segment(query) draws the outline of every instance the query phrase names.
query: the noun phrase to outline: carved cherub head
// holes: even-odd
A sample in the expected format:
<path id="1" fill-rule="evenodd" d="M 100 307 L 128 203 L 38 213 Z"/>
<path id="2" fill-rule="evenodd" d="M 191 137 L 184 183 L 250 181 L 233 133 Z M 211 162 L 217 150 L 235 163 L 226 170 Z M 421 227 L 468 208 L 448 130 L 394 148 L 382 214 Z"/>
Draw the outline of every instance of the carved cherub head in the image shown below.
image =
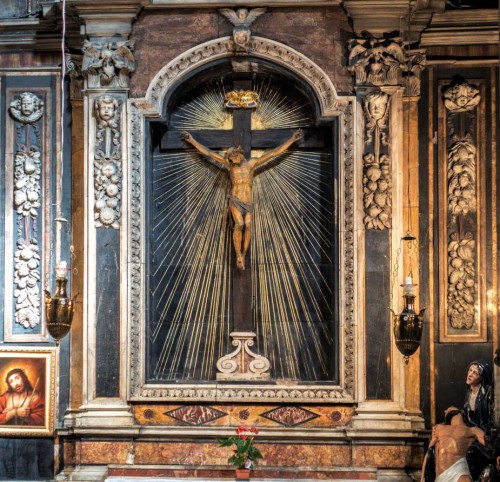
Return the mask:
<path id="1" fill-rule="evenodd" d="M 44 111 L 44 104 L 42 100 L 34 94 L 29 92 L 22 92 L 18 98 L 11 102 L 9 110 L 12 116 L 18 121 L 24 123 L 33 123 L 40 119 Z"/>
<path id="2" fill-rule="evenodd" d="M 113 97 L 109 95 L 105 95 L 95 99 L 94 106 L 94 114 L 100 127 L 110 127 L 114 128 L 117 127 L 118 116 L 117 116 L 119 105 L 118 101 Z"/>

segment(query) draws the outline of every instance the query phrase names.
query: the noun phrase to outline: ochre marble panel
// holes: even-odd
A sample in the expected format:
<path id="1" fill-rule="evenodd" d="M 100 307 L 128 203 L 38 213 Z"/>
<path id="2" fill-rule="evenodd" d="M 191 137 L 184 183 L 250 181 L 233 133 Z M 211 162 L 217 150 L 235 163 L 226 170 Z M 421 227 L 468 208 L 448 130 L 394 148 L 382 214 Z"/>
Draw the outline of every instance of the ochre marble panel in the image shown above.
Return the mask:
<path id="1" fill-rule="evenodd" d="M 136 444 L 134 462 L 137 464 L 158 464 L 181 465 L 226 465 L 229 455 L 229 449 L 224 447 L 219 447 L 215 441 L 208 443 L 177 443 L 155 442 L 140 442 Z"/>
<path id="2" fill-rule="evenodd" d="M 180 412 L 173 412 L 184 405 L 168 404 L 163 405 L 149 404 L 147 405 L 135 405 L 134 410 L 134 415 L 137 422 L 142 425 L 205 426 L 235 427 L 242 424 L 246 426 L 253 426 L 261 428 L 270 427 L 285 427 L 286 424 L 282 424 L 264 417 L 263 414 L 279 407 L 275 405 L 243 406 L 211 405 L 200 409 L 201 405 L 192 404 L 192 413 L 186 414 L 185 421 L 172 417 Z M 330 427 L 345 426 L 350 423 L 354 409 L 346 406 L 299 406 L 317 417 L 295 426 L 307 428 L 318 427 Z M 210 415 L 208 407 L 227 415 L 216 418 L 216 414 Z M 171 411 L 171 415 L 165 414 Z"/>
<path id="3" fill-rule="evenodd" d="M 142 464 L 208 466 L 227 465 L 227 460 L 231 453 L 231 449 L 224 447 L 218 447 L 215 441 L 211 443 L 197 443 L 137 442 L 135 450 L 135 464 Z M 268 444 L 262 443 L 257 445 L 265 458 L 260 462 L 260 466 L 283 467 L 296 467 L 300 466 L 317 467 L 343 467 L 350 466 L 351 462 L 350 447 L 346 445 L 294 444 Z"/>
<path id="4" fill-rule="evenodd" d="M 77 442 L 71 441 L 64 441 L 63 448 L 63 456 L 65 465 L 74 465 L 79 462 L 77 452 Z"/>
<path id="5" fill-rule="evenodd" d="M 326 445 L 306 444 L 302 445 L 282 444 L 262 444 L 258 446 L 265 458 L 261 463 L 262 466 L 291 467 L 298 466 L 321 467 L 326 467 L 339 466 L 346 467 L 351 464 L 351 458 L 350 447 L 346 445 Z"/>
<path id="6" fill-rule="evenodd" d="M 113 477 L 148 477 L 151 479 L 161 477 L 170 477 L 190 479 L 197 478 L 208 478 L 212 480 L 234 480 L 234 468 L 229 468 L 222 469 L 218 468 L 209 468 L 205 467 L 201 468 L 180 469 L 165 467 L 149 467 L 145 466 L 141 467 L 133 466 L 111 466 L 108 471 L 108 476 Z M 269 468 L 258 466 L 252 473 L 252 478 L 283 480 L 307 479 L 326 480 L 330 481 L 335 480 L 376 480 L 376 472 L 364 469 L 320 470 L 302 470 Z"/>
<path id="7" fill-rule="evenodd" d="M 80 459 L 79 463 L 86 464 L 125 464 L 127 456 L 131 447 L 131 442 L 105 441 L 86 441 L 81 443 Z"/>
<path id="8" fill-rule="evenodd" d="M 354 467 L 373 467 L 396 468 L 404 468 L 409 455 L 409 447 L 405 446 L 373 445 L 364 445 L 362 446 L 353 446 L 352 463 Z"/>

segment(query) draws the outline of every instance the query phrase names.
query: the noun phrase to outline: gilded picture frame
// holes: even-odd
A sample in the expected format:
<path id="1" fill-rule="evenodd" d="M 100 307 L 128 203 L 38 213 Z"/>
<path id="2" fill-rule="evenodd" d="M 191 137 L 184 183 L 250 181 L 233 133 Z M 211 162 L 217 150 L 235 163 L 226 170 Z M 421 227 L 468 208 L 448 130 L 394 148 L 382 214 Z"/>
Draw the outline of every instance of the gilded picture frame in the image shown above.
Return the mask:
<path id="1" fill-rule="evenodd" d="M 55 416 L 56 352 L 55 348 L 1 348 L 0 353 L 0 436 L 42 437 L 51 436 L 54 430 L 54 420 Z"/>

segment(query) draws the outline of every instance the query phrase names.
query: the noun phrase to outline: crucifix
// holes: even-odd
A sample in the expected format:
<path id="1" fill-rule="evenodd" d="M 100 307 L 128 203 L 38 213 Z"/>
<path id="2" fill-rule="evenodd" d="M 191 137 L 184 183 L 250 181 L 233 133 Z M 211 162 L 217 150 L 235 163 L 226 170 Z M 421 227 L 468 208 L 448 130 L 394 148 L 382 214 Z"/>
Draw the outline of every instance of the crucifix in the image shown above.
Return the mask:
<path id="1" fill-rule="evenodd" d="M 232 286 L 232 302 L 234 330 L 238 332 L 253 332 L 252 299 L 252 277 L 251 270 L 245 269 L 245 257 L 249 249 L 253 206 L 252 205 L 252 183 L 256 168 L 260 167 L 288 149 L 293 144 L 300 148 L 323 146 L 323 140 L 314 135 L 312 129 L 306 129 L 304 133 L 293 128 L 283 129 L 251 130 L 252 108 L 239 108 L 233 110 L 233 130 L 225 130 L 201 129 L 183 133 L 179 130 L 169 130 L 162 136 L 161 149 L 184 149 L 188 143 L 194 146 L 207 160 L 218 167 L 229 171 L 231 186 L 231 195 L 228 202 L 230 211 L 234 222 L 233 241 L 236 261 L 233 265 Z M 251 88 L 251 79 L 239 78 L 233 81 L 233 88 L 246 91 Z M 266 150 L 261 157 L 251 157 L 252 149 L 262 149 Z"/>

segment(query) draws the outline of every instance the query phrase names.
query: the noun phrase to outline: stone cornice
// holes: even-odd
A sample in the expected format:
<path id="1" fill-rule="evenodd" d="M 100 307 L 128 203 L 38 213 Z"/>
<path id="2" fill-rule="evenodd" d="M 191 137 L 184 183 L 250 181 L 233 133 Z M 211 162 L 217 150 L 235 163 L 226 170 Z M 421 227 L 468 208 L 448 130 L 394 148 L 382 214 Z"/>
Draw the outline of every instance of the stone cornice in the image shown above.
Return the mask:
<path id="1" fill-rule="evenodd" d="M 498 11 L 493 9 L 485 9 L 483 10 L 465 10 L 449 11 L 433 15 L 431 25 L 423 32 L 421 42 L 421 47 L 456 45 L 467 45 L 490 44 L 498 45 L 499 39 Z"/>
<path id="2" fill-rule="evenodd" d="M 30 17 L 32 18 L 0 19 L 0 51 L 54 50 L 60 49 L 60 36 L 57 31 L 57 27 L 56 22 L 48 20 Z"/>
<path id="3" fill-rule="evenodd" d="M 286 6 L 340 6 L 343 0 L 269 0 L 265 1 L 253 0 L 234 0 L 230 2 L 222 0 L 214 1 L 192 0 L 145 0 L 143 4 L 145 8 L 190 8 L 197 7 L 214 8 L 225 7 L 246 6 L 244 7 L 259 6 L 279 7 Z"/>
<path id="4" fill-rule="evenodd" d="M 412 43 L 418 41 L 421 33 L 425 28 L 429 22 L 433 14 L 444 10 L 445 0 L 419 0 L 412 2 L 411 23 L 410 30 L 407 25 L 409 9 L 407 0 L 344 0 L 343 5 L 353 22 L 354 31 L 357 35 L 361 35 L 364 30 L 376 37 L 381 37 L 387 33 L 396 31 L 407 40 L 409 30 Z"/>

